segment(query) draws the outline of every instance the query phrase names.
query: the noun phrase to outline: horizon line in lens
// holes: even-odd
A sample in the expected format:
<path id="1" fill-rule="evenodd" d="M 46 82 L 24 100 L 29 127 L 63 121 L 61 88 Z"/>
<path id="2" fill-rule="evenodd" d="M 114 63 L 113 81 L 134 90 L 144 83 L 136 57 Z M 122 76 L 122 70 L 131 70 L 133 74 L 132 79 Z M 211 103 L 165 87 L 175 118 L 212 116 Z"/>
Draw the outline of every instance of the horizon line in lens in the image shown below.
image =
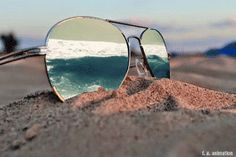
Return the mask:
<path id="1" fill-rule="evenodd" d="M 61 59 L 59 58 L 67 59 L 85 57 L 104 57 L 119 56 L 123 56 L 128 57 L 128 51 L 126 43 L 119 43 L 103 41 L 79 41 L 71 40 L 53 39 L 49 39 L 48 42 L 48 46 L 47 44 L 48 49 L 47 58 L 50 59 Z M 149 48 L 149 52 L 158 52 L 158 54 L 150 53 L 147 55 L 156 55 L 162 58 L 167 58 L 166 49 L 164 45 L 153 45 L 149 44 L 151 45 L 145 45 L 145 48 Z"/>

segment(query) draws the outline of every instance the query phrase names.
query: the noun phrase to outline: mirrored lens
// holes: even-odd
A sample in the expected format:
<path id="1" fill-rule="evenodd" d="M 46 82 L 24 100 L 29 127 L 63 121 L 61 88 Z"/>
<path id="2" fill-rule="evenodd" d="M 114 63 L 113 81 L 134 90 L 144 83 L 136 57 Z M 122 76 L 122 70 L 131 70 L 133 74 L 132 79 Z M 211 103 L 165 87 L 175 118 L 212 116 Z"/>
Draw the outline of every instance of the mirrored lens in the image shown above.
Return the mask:
<path id="1" fill-rule="evenodd" d="M 63 99 L 67 99 L 82 93 L 96 90 L 101 86 L 108 90 L 118 88 L 125 77 L 128 65 L 128 50 L 125 38 L 117 28 L 111 24 L 105 21 L 91 18 L 86 18 L 78 17 L 76 18 L 68 19 L 56 25 L 49 33 L 47 43 L 48 51 L 46 56 L 48 73 L 52 85 Z"/>
<path id="2" fill-rule="evenodd" d="M 161 35 L 157 31 L 152 29 L 147 29 L 142 36 L 141 41 L 142 46 L 144 50 L 148 63 L 152 72 L 155 77 L 160 78 L 169 78 L 170 76 L 169 63 L 168 58 L 168 54 L 166 49 L 165 44 Z"/>

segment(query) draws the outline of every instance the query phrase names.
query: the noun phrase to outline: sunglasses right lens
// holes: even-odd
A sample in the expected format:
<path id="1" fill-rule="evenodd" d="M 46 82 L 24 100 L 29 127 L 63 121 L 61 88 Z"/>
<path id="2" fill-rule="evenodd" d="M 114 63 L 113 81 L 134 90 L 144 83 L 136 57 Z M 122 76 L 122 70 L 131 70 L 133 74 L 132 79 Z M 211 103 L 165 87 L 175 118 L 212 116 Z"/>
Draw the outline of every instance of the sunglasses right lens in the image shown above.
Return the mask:
<path id="1" fill-rule="evenodd" d="M 141 43 L 143 48 L 149 65 L 154 76 L 158 78 L 169 78 L 170 76 L 170 69 L 169 64 L 168 55 L 164 41 L 160 33 L 155 30 L 151 29 L 147 29 L 143 34 L 141 39 Z"/>
<path id="2" fill-rule="evenodd" d="M 63 99 L 67 99 L 82 93 L 85 92 L 95 91 L 101 86 L 107 89 L 114 89 L 119 87 L 123 80 L 126 74 L 128 65 L 128 50 L 126 40 L 117 28 L 108 22 L 92 18 L 75 17 L 61 22 L 52 28 L 48 36 L 47 44 L 48 50 L 46 57 L 46 62 L 49 78 L 52 85 Z"/>

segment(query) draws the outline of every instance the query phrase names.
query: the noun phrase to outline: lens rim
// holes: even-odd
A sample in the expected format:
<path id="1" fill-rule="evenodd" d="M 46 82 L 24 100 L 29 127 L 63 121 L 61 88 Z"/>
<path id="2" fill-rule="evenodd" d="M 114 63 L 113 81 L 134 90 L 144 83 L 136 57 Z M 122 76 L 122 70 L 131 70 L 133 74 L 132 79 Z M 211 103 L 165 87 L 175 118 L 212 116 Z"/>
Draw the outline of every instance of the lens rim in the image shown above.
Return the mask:
<path id="1" fill-rule="evenodd" d="M 119 87 L 122 85 L 128 75 L 129 66 L 130 62 L 129 51 L 129 47 L 128 42 L 125 36 L 122 31 L 108 20 L 96 17 L 86 16 L 73 16 L 75 17 L 70 17 L 62 20 L 53 25 L 49 30 L 46 36 L 45 41 L 45 47 L 48 48 L 48 45 L 50 34 L 54 29 L 55 28 L 59 25 L 65 22 L 75 19 L 86 19 L 99 20 L 108 23 L 120 32 L 126 44 L 127 52 L 127 66 L 126 71 L 123 77 L 123 79 L 120 84 Z M 71 98 L 69 98 L 65 99 L 57 90 L 58 89 L 54 86 L 53 85 L 50 79 L 47 64 L 47 54 L 46 52 L 44 63 L 45 61 L 46 73 L 46 74 L 48 78 L 49 83 L 54 94 L 58 97 L 60 101 L 64 102 L 66 100 Z"/>
<path id="2" fill-rule="evenodd" d="M 142 44 L 142 40 L 143 36 L 145 33 L 146 32 L 149 30 L 153 30 L 157 32 L 161 37 L 165 47 L 167 54 L 169 54 L 169 51 L 168 51 L 166 42 L 163 36 L 160 32 L 161 31 L 156 30 L 158 29 L 153 28 L 149 28 L 144 31 L 142 33 L 140 37 L 141 44 Z"/>
<path id="3" fill-rule="evenodd" d="M 158 29 L 151 28 L 149 28 L 144 31 L 142 33 L 140 37 L 140 42 L 142 49 L 143 47 L 143 41 L 142 43 L 143 37 L 145 33 L 146 32 L 150 30 L 156 31 L 160 36 L 164 44 L 165 49 L 167 54 L 167 56 L 169 67 L 169 72 L 168 77 L 169 79 L 171 75 L 170 66 L 170 60 L 169 55 L 170 57 L 169 51 L 168 51 L 166 42 L 163 36 L 160 32 L 161 31 L 156 30 Z M 154 77 L 156 77 L 153 72 L 152 69 L 149 64 L 148 65 L 153 76 Z M 143 48 L 143 50 L 145 54 L 145 58 L 146 56 L 146 54 L 144 50 Z M 148 60 L 146 57 L 147 62 L 148 62 Z"/>

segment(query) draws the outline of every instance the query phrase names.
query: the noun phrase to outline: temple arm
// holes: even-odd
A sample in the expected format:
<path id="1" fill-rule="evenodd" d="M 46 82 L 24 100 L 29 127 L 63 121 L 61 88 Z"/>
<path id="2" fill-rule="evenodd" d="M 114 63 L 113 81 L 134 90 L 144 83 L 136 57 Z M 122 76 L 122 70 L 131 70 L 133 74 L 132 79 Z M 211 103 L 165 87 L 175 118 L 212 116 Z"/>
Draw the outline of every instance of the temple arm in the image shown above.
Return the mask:
<path id="1" fill-rule="evenodd" d="M 25 58 L 29 56 L 38 55 L 44 55 L 46 54 L 46 50 L 45 52 L 46 48 L 44 47 L 34 47 L 36 48 L 31 48 L 19 51 L 14 52 L 4 55 L 0 57 L 0 65 L 16 60 L 23 58 Z"/>

